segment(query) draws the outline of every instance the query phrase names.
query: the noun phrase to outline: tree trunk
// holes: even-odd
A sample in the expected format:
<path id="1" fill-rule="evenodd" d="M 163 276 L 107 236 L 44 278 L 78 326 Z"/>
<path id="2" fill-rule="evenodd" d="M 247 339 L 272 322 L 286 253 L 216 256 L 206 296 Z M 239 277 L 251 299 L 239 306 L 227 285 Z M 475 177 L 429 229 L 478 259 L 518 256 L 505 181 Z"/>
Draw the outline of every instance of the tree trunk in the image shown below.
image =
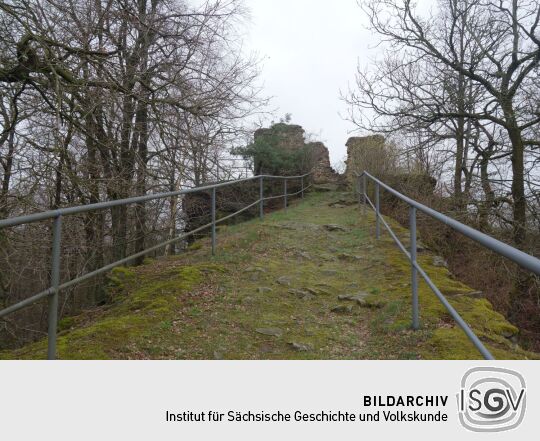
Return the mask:
<path id="1" fill-rule="evenodd" d="M 143 100 L 139 102 L 136 119 L 136 129 L 138 132 L 138 149 L 137 172 L 137 181 L 136 186 L 137 192 L 137 196 L 143 196 L 146 192 L 146 171 L 148 158 L 148 108 L 147 99 L 143 98 Z M 136 228 L 135 249 L 135 253 L 145 250 L 146 223 L 146 217 L 145 202 L 136 203 L 135 210 Z M 140 256 L 135 259 L 136 266 L 142 264 L 144 260 L 144 256 Z"/>
<path id="2" fill-rule="evenodd" d="M 485 195 L 485 200 L 481 204 L 479 208 L 479 226 L 481 231 L 485 232 L 489 232 L 490 228 L 489 221 L 489 213 L 491 209 L 494 205 L 494 193 L 489 181 L 488 168 L 490 156 L 489 153 L 484 153 L 481 158 L 480 165 L 481 185 Z"/>
<path id="3" fill-rule="evenodd" d="M 512 185 L 511 189 L 513 202 L 513 237 L 514 245 L 519 249 L 525 251 L 526 239 L 526 203 L 524 183 L 524 146 L 520 130 L 515 119 L 513 110 L 511 106 L 504 111 L 508 121 L 507 130 L 512 146 L 512 154 L 511 158 L 512 166 Z M 514 287 L 510 301 L 510 318 L 516 320 L 520 318 L 523 312 L 523 306 L 527 301 L 530 286 L 530 274 L 518 266 L 516 271 Z"/>
<path id="4" fill-rule="evenodd" d="M 177 226 L 176 223 L 176 218 L 178 207 L 178 196 L 171 196 L 169 203 L 169 210 L 168 231 L 167 240 L 173 239 L 176 235 Z M 169 192 L 176 191 L 179 187 L 176 181 L 176 162 L 177 161 L 173 160 L 173 164 L 170 175 L 169 180 Z M 165 254 L 170 255 L 176 255 L 176 243 L 171 243 L 166 246 Z"/>
<path id="5" fill-rule="evenodd" d="M 104 252 L 103 248 L 104 232 L 104 219 L 102 210 L 97 210 L 86 213 L 84 220 L 85 229 L 87 272 L 101 268 L 104 264 Z M 99 185 L 100 175 L 98 163 L 98 152 L 95 144 L 94 137 L 99 137 L 91 114 L 88 114 L 85 121 L 88 133 L 92 136 L 86 136 L 86 144 L 88 155 L 88 162 L 87 166 L 88 174 L 89 200 L 90 204 L 96 203 L 100 201 Z M 89 289 L 87 299 L 90 304 L 100 304 L 106 301 L 106 290 L 104 289 L 103 276 L 100 275 Z"/>
<path id="6" fill-rule="evenodd" d="M 464 145 L 464 132 L 465 122 L 464 118 L 459 117 L 457 122 L 456 137 L 456 154 L 454 168 L 454 196 L 456 203 L 456 209 L 461 210 L 464 208 L 464 205 L 462 189 L 462 173 L 463 167 Z"/>
<path id="7" fill-rule="evenodd" d="M 516 247 L 523 250 L 526 242 L 526 202 L 524 184 L 524 146 L 519 128 L 513 125 L 508 131 L 512 145 L 512 154 L 511 158 L 512 166 L 512 187 L 511 187 L 513 202 L 513 239 Z"/>

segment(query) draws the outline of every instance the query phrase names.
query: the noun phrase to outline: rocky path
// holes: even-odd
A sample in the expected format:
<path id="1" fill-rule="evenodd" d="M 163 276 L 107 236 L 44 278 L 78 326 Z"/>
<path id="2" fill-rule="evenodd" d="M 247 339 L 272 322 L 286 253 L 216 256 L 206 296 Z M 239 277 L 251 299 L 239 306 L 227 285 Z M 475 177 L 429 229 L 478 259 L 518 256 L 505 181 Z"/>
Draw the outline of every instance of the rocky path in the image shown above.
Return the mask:
<path id="1" fill-rule="evenodd" d="M 188 252 L 176 257 L 158 259 L 137 268 L 119 268 L 111 273 L 109 289 L 113 298 L 113 305 L 61 321 L 63 330 L 58 341 L 59 358 L 257 359 L 339 359 L 478 358 L 479 354 L 454 324 L 427 286 L 420 285 L 421 331 L 410 331 L 410 272 L 408 263 L 385 233 L 379 241 L 374 240 L 374 215 L 362 217 L 352 194 L 335 192 L 311 193 L 304 201 L 295 200 L 289 210 L 268 214 L 262 222 L 256 219 L 245 223 L 219 228 L 217 256 L 209 257 L 209 239 L 196 242 Z M 537 356 L 523 351 L 512 343 L 512 336 L 518 331 L 471 289 L 453 278 L 440 258 L 424 249 L 419 255 L 419 260 L 457 309 L 499 358 L 524 358 Z M 0 353 L 0 358 L 43 358 L 45 345 L 43 341 L 12 352 Z M 399 235 L 405 238 L 408 233 L 389 219 Z"/>

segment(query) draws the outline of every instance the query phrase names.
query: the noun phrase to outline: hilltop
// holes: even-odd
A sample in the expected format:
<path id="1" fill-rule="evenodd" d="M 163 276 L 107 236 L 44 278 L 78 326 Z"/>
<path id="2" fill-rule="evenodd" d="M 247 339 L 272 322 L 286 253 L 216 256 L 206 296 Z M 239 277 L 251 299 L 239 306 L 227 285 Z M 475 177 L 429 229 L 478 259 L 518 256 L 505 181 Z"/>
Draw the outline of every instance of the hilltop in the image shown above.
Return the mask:
<path id="1" fill-rule="evenodd" d="M 312 192 L 303 200 L 295 200 L 288 210 L 266 214 L 264 221 L 255 220 L 219 228 L 217 256 L 210 256 L 208 239 L 199 239 L 183 254 L 146 261 L 141 267 L 117 268 L 110 273 L 108 289 L 113 303 L 61 321 L 57 355 L 62 359 L 476 359 L 481 357 L 426 285 L 420 281 L 421 331 L 413 332 L 410 328 L 410 266 L 385 232 L 378 242 L 374 237 L 374 215 L 370 212 L 363 218 L 351 192 Z M 474 290 L 455 279 L 434 254 L 424 249 L 419 254 L 419 261 L 452 304 L 497 358 L 508 359 L 538 358 L 537 354 L 525 351 L 511 341 L 518 330 L 493 308 L 487 299 L 476 297 Z M 0 352 L 0 358 L 45 358 L 47 341 L 40 341 L 16 350 Z M 409 233 L 390 218 L 385 218 L 404 240 Z"/>

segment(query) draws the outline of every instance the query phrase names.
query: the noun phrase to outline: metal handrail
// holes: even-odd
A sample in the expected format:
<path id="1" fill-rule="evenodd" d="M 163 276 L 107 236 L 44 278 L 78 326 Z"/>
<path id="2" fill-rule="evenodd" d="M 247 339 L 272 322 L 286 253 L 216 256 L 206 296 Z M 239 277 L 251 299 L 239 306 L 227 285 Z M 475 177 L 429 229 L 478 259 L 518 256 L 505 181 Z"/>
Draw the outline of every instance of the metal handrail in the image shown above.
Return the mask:
<path id="1" fill-rule="evenodd" d="M 241 179 L 222 182 L 215 184 L 191 188 L 170 192 L 158 193 L 141 196 L 83 205 L 52 210 L 0 220 L 0 228 L 9 227 L 58 217 L 62 215 L 76 214 L 94 210 L 110 208 L 124 205 L 177 196 L 190 193 L 210 190 L 262 178 L 265 179 L 280 179 L 289 180 L 305 178 L 314 172 L 310 172 L 304 175 L 292 176 L 259 175 Z"/>
<path id="2" fill-rule="evenodd" d="M 52 246 L 52 253 L 51 286 L 39 293 L 27 298 L 0 311 L 0 318 L 35 303 L 40 300 L 48 297 L 48 359 L 56 359 L 56 345 L 58 321 L 58 297 L 60 291 L 110 270 L 118 266 L 170 244 L 177 242 L 205 229 L 211 228 L 212 256 L 216 251 L 216 225 L 241 213 L 259 204 L 259 216 L 261 220 L 264 216 L 264 202 L 270 199 L 279 198 L 284 198 L 284 208 L 287 209 L 288 197 L 300 194 L 304 198 L 304 193 L 311 185 L 304 186 L 304 180 L 314 172 L 312 171 L 303 175 L 291 176 L 260 175 L 256 176 L 170 192 L 159 193 L 129 198 L 58 209 L 0 220 L 0 229 L 54 218 Z M 60 285 L 60 260 L 62 228 L 62 216 L 132 204 L 158 199 L 168 198 L 186 194 L 206 191 L 211 191 L 211 222 L 185 233 L 80 276 Z M 259 199 L 235 212 L 216 220 L 216 189 L 258 179 L 259 181 Z M 264 198 L 264 179 L 281 179 L 284 183 L 284 194 Z M 287 192 L 287 181 L 301 179 L 301 190 L 292 194 Z"/>
<path id="3" fill-rule="evenodd" d="M 412 326 L 414 330 L 419 329 L 418 280 L 417 275 L 420 274 L 445 308 L 485 359 L 494 359 L 494 357 L 459 314 L 452 306 L 419 264 L 416 258 L 417 251 L 416 238 L 416 210 L 420 211 L 450 227 L 498 254 L 508 258 L 539 276 L 540 274 L 540 259 L 530 255 L 481 232 L 461 223 L 402 194 L 365 171 L 361 173 L 355 173 L 357 177 L 357 190 L 360 204 L 360 195 L 363 200 L 362 208 L 363 212 L 368 201 L 376 216 L 376 239 L 380 238 L 380 222 L 386 229 L 392 238 L 411 263 L 412 313 Z M 404 246 L 381 215 L 380 210 L 380 199 L 379 195 L 380 187 L 385 189 L 394 196 L 408 204 L 409 208 L 410 252 Z M 367 185 L 366 178 L 370 179 L 375 185 L 375 205 L 367 195 Z"/>

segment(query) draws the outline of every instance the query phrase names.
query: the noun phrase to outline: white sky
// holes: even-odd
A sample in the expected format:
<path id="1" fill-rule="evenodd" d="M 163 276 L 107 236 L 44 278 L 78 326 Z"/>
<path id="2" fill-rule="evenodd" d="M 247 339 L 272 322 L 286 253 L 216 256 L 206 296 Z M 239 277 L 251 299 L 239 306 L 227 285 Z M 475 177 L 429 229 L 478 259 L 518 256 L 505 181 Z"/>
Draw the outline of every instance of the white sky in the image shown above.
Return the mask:
<path id="1" fill-rule="evenodd" d="M 353 83 L 358 61 L 365 66 L 374 55 L 377 39 L 366 28 L 366 18 L 355 0 L 244 0 L 251 13 L 251 20 L 246 41 L 249 50 L 255 51 L 263 59 L 262 78 L 265 95 L 274 97 L 270 107 L 276 109 L 276 119 L 287 113 L 292 113 L 292 123 L 299 124 L 308 132 L 314 133 L 329 149 L 332 163 L 342 160 L 346 154 L 345 143 L 355 126 L 338 115 L 346 116 L 346 105 L 340 99 L 340 90 L 346 92 L 349 84 Z"/>

